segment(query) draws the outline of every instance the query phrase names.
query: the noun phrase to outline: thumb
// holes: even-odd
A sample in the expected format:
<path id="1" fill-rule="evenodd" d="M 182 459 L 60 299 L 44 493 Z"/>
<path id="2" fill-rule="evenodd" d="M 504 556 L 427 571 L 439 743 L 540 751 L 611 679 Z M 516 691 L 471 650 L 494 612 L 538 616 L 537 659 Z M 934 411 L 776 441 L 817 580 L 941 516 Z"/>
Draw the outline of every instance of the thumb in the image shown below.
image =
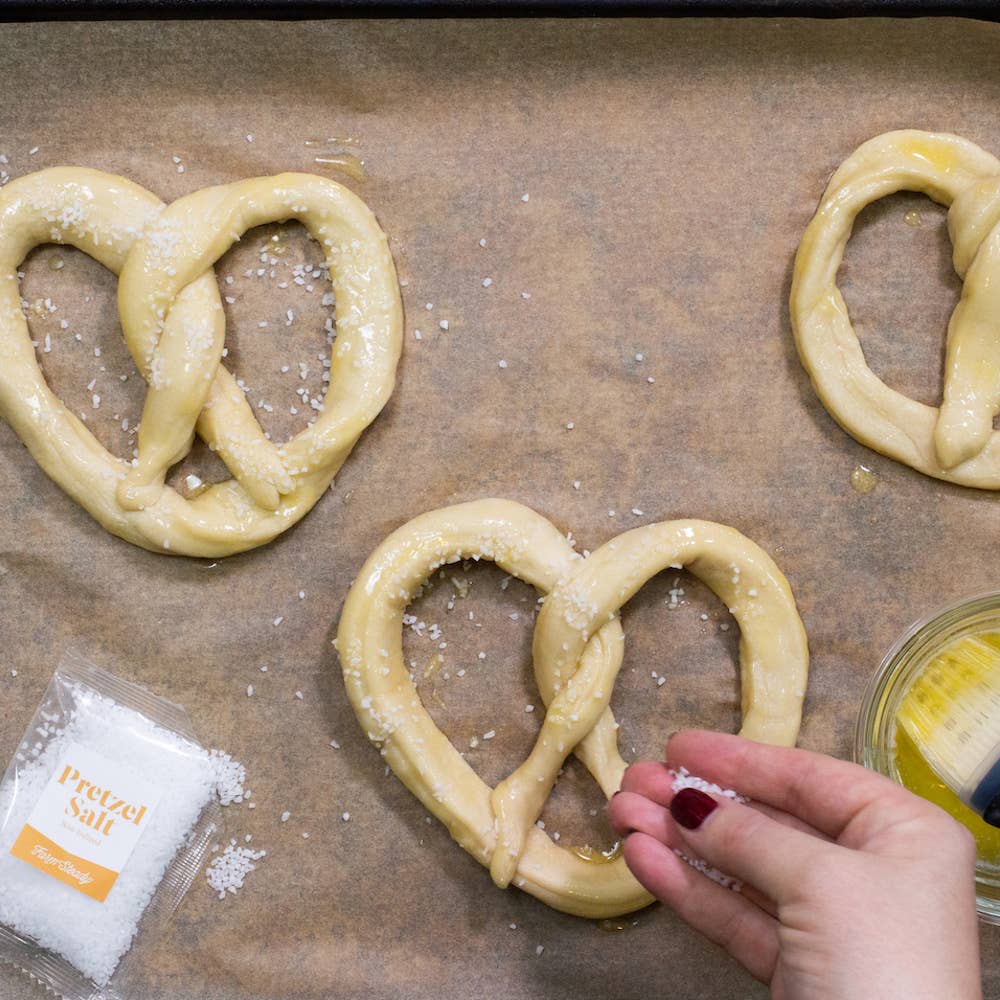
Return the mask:
<path id="1" fill-rule="evenodd" d="M 824 853 L 836 847 L 808 834 L 784 825 L 754 809 L 725 797 L 716 798 L 696 788 L 684 788 L 674 795 L 669 808 L 681 838 L 694 854 L 714 867 L 755 887 L 779 904 L 790 900 L 801 888 L 803 877 Z"/>

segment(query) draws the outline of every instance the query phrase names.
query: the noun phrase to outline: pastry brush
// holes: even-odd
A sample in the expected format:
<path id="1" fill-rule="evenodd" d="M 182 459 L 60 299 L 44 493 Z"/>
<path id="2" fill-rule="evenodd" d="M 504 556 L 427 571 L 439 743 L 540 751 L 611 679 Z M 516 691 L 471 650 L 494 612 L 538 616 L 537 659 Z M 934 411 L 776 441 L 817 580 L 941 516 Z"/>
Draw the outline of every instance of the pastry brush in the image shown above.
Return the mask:
<path id="1" fill-rule="evenodd" d="M 934 657 L 908 691 L 897 713 L 897 722 L 910 737 L 938 777 L 967 805 L 992 825 L 1000 828 L 1000 632 L 963 636 Z"/>

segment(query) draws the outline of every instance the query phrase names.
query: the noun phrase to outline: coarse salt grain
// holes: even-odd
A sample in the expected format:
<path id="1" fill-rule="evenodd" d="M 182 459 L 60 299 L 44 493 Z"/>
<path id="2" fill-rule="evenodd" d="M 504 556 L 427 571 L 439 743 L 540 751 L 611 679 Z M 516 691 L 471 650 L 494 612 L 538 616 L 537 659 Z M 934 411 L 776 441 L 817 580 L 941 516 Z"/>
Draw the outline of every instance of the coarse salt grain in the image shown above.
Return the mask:
<path id="1" fill-rule="evenodd" d="M 209 764 L 211 771 L 214 790 L 222 806 L 227 806 L 235 802 L 242 803 L 245 796 L 246 769 L 243 764 L 232 759 L 231 755 L 220 750 L 214 749 L 209 752 Z"/>
<path id="2" fill-rule="evenodd" d="M 267 856 L 264 850 L 256 851 L 244 846 L 238 846 L 234 839 L 226 847 L 223 853 L 213 858 L 206 871 L 206 877 L 211 888 L 218 893 L 218 899 L 225 899 L 228 894 L 234 894 L 243 887 L 247 875 L 257 869 L 256 862 Z"/>
<path id="3" fill-rule="evenodd" d="M 731 789 L 725 789 L 714 783 L 692 774 L 683 766 L 671 771 L 673 777 L 672 790 L 674 794 L 686 788 L 694 788 L 707 793 L 722 796 L 743 804 L 748 803 L 750 799 Z M 741 881 L 709 865 L 702 860 L 675 849 L 675 854 L 690 866 L 721 886 L 738 891 L 743 887 Z"/>
<path id="4" fill-rule="evenodd" d="M 749 803 L 750 799 L 731 789 L 724 789 L 720 786 L 698 776 L 691 774 L 684 766 L 670 770 L 673 777 L 672 791 L 675 794 L 685 788 L 694 788 L 707 793 L 726 797 L 743 804 Z"/>
<path id="5" fill-rule="evenodd" d="M 720 870 L 709 865 L 703 860 L 690 856 L 678 849 L 674 849 L 674 853 L 687 864 L 721 886 L 736 891 L 741 891 L 743 883 L 738 879 L 726 874 Z"/>

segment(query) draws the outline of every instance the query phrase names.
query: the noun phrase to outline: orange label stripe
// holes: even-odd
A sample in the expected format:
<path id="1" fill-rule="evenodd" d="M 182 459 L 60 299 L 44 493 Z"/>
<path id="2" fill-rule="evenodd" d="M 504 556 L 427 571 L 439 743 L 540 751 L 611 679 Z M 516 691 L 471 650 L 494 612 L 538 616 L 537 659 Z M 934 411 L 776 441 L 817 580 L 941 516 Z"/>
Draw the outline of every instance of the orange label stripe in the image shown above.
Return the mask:
<path id="1" fill-rule="evenodd" d="M 12 855 L 62 882 L 100 902 L 104 901 L 120 874 L 68 852 L 30 825 L 26 824 L 11 849 Z"/>

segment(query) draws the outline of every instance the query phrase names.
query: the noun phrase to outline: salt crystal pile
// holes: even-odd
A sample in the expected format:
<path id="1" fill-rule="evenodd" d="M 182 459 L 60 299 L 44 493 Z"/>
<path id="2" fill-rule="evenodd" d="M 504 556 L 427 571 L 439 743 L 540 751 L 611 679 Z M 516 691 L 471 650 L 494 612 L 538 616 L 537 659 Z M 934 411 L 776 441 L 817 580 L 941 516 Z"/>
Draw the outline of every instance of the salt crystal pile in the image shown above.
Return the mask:
<path id="1" fill-rule="evenodd" d="M 240 762 L 234 761 L 230 755 L 214 748 L 209 755 L 213 775 L 213 779 L 220 805 L 227 806 L 233 803 L 242 803 L 244 798 L 246 775 L 245 767 Z"/>
<path id="2" fill-rule="evenodd" d="M 738 879 L 723 872 L 700 859 L 688 855 L 678 849 L 673 852 L 687 864 L 724 888 L 728 888 L 738 892 L 742 889 L 743 883 Z"/>
<path id="3" fill-rule="evenodd" d="M 707 793 L 722 796 L 744 804 L 750 802 L 748 798 L 731 789 L 723 789 L 718 785 L 691 773 L 684 766 L 672 771 L 673 779 L 672 791 L 675 794 L 685 788 L 694 788 Z M 742 887 L 742 882 L 709 865 L 702 860 L 688 855 L 676 848 L 674 853 L 690 866 L 721 886 L 738 892 Z"/>
<path id="4" fill-rule="evenodd" d="M 257 868 L 255 862 L 266 856 L 266 850 L 255 851 L 247 847 L 238 845 L 234 838 L 226 847 L 223 853 L 212 860 L 206 872 L 209 885 L 218 895 L 218 899 L 224 899 L 228 893 L 234 894 L 243 887 L 246 876 Z"/>
<path id="5" fill-rule="evenodd" d="M 133 941 L 140 920 L 170 865 L 216 792 L 219 771 L 205 749 L 83 684 L 68 684 L 73 706 L 50 716 L 36 732 L 37 742 L 23 742 L 0 789 L 0 923 L 60 956 L 99 986 L 106 985 Z M 146 827 L 103 904 L 9 854 L 11 848 L 71 742 L 83 746 L 157 786 L 162 793 Z"/>
<path id="6" fill-rule="evenodd" d="M 749 803 L 750 799 L 731 789 L 723 789 L 718 785 L 692 774 L 684 766 L 670 771 L 673 776 L 672 790 L 674 794 L 685 788 L 694 788 L 710 794 L 721 795 L 743 804 Z"/>

